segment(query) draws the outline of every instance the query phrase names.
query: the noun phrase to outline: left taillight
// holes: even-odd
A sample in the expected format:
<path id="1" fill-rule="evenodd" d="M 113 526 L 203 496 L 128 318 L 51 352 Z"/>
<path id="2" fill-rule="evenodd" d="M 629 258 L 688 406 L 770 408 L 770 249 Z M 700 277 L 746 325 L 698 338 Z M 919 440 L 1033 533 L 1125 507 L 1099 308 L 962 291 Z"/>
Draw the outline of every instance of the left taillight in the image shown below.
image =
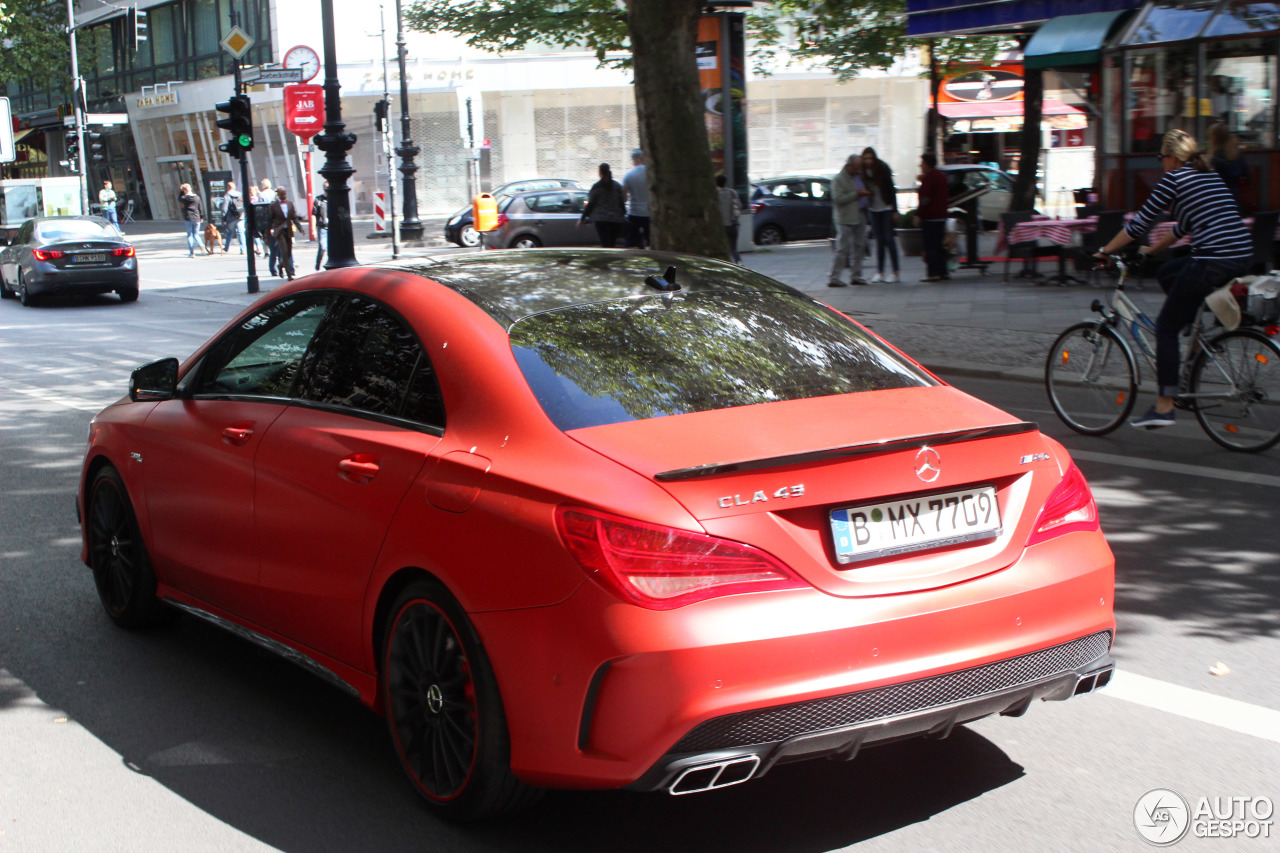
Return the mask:
<path id="1" fill-rule="evenodd" d="M 731 594 L 804 587 L 808 585 L 770 554 L 744 544 L 694 532 L 627 519 L 595 511 L 564 508 L 557 509 L 557 526 L 564 542 L 583 569 L 623 599 L 648 609 L 667 610 L 710 598 Z"/>
<path id="2" fill-rule="evenodd" d="M 126 246 L 128 247 L 116 248 L 111 251 L 111 255 L 117 257 L 135 257 L 135 249 L 131 246 Z"/>
<path id="3" fill-rule="evenodd" d="M 66 254 L 60 250 L 40 249 L 33 249 L 32 253 L 37 260 L 44 261 L 63 258 Z"/>
<path id="4" fill-rule="evenodd" d="M 1087 482 L 1077 467 L 1073 463 L 1045 503 L 1035 523 L 1027 544 L 1032 545 L 1061 534 L 1076 531 L 1098 530 L 1100 526 L 1097 506 Z"/>

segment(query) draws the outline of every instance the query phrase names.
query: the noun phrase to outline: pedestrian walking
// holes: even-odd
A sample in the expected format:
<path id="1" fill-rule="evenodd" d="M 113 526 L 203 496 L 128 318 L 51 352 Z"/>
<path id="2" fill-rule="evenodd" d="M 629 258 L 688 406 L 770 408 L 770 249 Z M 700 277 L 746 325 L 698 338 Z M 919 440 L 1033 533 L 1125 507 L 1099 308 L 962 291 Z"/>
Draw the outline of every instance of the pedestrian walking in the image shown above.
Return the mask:
<path id="1" fill-rule="evenodd" d="M 222 215 L 225 232 L 223 246 L 224 254 L 228 251 L 233 235 L 239 243 L 241 254 L 245 253 L 246 249 L 243 196 L 233 181 L 228 181 L 226 191 L 222 201 Z"/>
<path id="2" fill-rule="evenodd" d="M 271 223 L 270 232 L 277 246 L 278 258 L 275 275 L 292 280 L 295 276 L 295 272 L 292 255 L 294 233 L 301 229 L 301 221 L 296 204 L 291 203 L 287 197 L 287 189 L 279 186 L 276 190 L 276 199 L 270 206 Z"/>
<path id="3" fill-rule="evenodd" d="M 945 175 L 936 168 L 937 163 L 936 154 L 926 153 L 920 157 L 921 169 L 918 194 L 919 202 L 917 215 L 921 225 L 921 236 L 926 267 L 926 275 L 921 281 L 930 282 L 949 279 L 945 246 L 948 203 L 947 181 Z"/>
<path id="4" fill-rule="evenodd" d="M 203 205 L 199 195 L 194 193 L 190 184 L 184 183 L 179 186 L 181 217 L 185 226 L 189 252 L 189 257 L 195 257 L 197 248 L 201 245 L 200 227 L 204 217 Z"/>
<path id="5" fill-rule="evenodd" d="M 622 182 L 628 206 L 626 247 L 646 249 L 650 244 L 650 205 L 649 182 L 643 152 L 639 147 L 631 152 L 633 167 L 625 174 Z"/>
<path id="6" fill-rule="evenodd" d="M 868 211 L 872 236 L 876 244 L 876 256 L 877 272 L 870 281 L 893 283 L 898 281 L 900 273 L 900 264 L 895 235 L 895 222 L 897 215 L 896 191 L 892 170 L 887 163 L 879 159 L 874 149 L 868 146 L 862 153 L 864 181 L 871 194 L 868 198 Z M 892 272 L 885 276 L 885 255 L 889 256 Z"/>
<path id="7" fill-rule="evenodd" d="M 313 199 L 311 215 L 317 237 L 318 249 L 315 264 L 315 270 L 319 272 L 325 254 L 327 250 L 328 221 L 327 216 L 327 190 L 330 185 L 326 182 L 321 193 Z"/>
<path id="8" fill-rule="evenodd" d="M 113 225 L 118 228 L 117 195 L 110 180 L 104 180 L 103 184 L 103 188 L 99 193 L 99 202 L 102 216 Z"/>
<path id="9" fill-rule="evenodd" d="M 582 225 L 589 221 L 594 224 L 601 246 L 605 248 L 615 248 L 619 237 L 628 221 L 626 211 L 626 199 L 623 186 L 613 179 L 610 165 L 602 162 L 598 168 L 599 179 L 590 189 L 588 199 L 578 224 Z"/>
<path id="10" fill-rule="evenodd" d="M 867 285 L 861 274 L 863 260 L 867 253 L 866 238 L 866 216 L 867 200 L 870 195 L 863 180 L 862 159 L 859 155 L 849 155 L 844 166 L 832 181 L 832 205 L 833 223 L 836 233 L 835 253 L 828 279 L 828 287 L 846 287 L 840 275 L 846 267 L 852 269 L 850 285 Z"/>
<path id="11" fill-rule="evenodd" d="M 727 177 L 723 174 L 718 174 L 715 179 L 717 187 L 717 193 L 722 221 L 725 229 L 731 257 L 734 263 L 741 264 L 741 257 L 738 250 L 739 218 L 742 213 L 742 205 L 738 193 L 734 189 L 727 187 Z"/>
<path id="12" fill-rule="evenodd" d="M 275 201 L 275 196 L 270 179 L 262 178 L 252 202 L 259 207 L 253 225 L 255 229 L 257 240 L 260 245 L 257 249 L 260 255 L 269 258 L 269 270 L 272 275 L 277 275 L 276 261 L 277 255 L 274 239 L 270 234 L 270 216 L 269 207 Z"/>

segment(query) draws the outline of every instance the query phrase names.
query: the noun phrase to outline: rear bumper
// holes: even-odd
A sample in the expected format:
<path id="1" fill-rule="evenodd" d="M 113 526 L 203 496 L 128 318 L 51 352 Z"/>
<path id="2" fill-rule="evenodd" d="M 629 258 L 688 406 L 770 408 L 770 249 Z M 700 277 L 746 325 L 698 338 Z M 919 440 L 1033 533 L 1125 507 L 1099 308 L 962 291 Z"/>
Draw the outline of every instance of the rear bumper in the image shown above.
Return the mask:
<path id="1" fill-rule="evenodd" d="M 139 279 L 137 268 L 123 267 L 63 270 L 34 268 L 24 279 L 28 292 L 34 295 L 56 294 L 83 294 L 106 293 L 125 288 L 137 288 Z"/>
<path id="2" fill-rule="evenodd" d="M 508 713 L 513 773 L 530 784 L 571 788 L 662 788 L 686 769 L 717 756 L 756 755 L 763 770 L 782 760 L 852 751 L 864 744 L 939 731 L 989 714 L 1019 712 L 1034 698 L 1068 698 L 1080 676 L 1110 667 L 1107 656 L 1113 630 L 1114 561 L 1100 532 L 1069 533 L 1028 549 L 1016 564 L 981 578 L 922 593 L 845 599 L 806 589 L 727 597 L 660 613 L 622 604 L 591 582 L 557 607 L 471 614 L 493 663 Z M 915 705 L 895 698 L 924 686 L 931 692 Z M 1000 678 L 985 683 L 969 673 L 998 673 Z M 786 724 L 792 708 L 807 724 Z M 948 693 L 937 688 L 954 682 L 962 685 Z M 1059 660 L 1061 646 L 1075 651 Z"/>
<path id="3" fill-rule="evenodd" d="M 778 763 L 821 757 L 853 759 L 861 748 L 917 736 L 947 737 L 955 726 L 995 714 L 1021 716 L 1035 700 L 1064 700 L 1106 685 L 1115 667 L 1109 653 L 1111 632 L 1099 632 L 1054 647 L 957 672 L 854 693 L 735 714 L 706 721 L 688 733 L 640 779 L 627 787 L 642 791 L 666 790 L 675 795 L 700 792 L 758 778 Z"/>

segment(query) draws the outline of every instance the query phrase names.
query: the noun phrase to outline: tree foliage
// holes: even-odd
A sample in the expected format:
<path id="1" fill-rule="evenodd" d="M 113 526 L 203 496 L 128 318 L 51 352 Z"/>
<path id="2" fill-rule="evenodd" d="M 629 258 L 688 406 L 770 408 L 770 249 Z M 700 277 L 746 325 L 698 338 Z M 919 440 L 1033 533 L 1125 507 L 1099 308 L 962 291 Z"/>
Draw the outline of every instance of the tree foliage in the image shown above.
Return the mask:
<path id="1" fill-rule="evenodd" d="M 65 7 L 42 0 L 0 0 L 0 44 L 4 49 L 0 51 L 0 80 L 9 81 L 29 80 L 37 89 L 66 93 L 70 91 L 69 48 L 65 27 L 67 23 Z"/>
<path id="2" fill-rule="evenodd" d="M 577 0 L 557 3 L 544 0 L 418 0 L 404 9 L 404 19 L 410 28 L 424 32 L 445 31 L 462 36 L 471 47 L 492 52 L 510 52 L 522 50 L 532 44 L 591 50 L 602 64 L 626 64 L 627 59 L 607 57 L 609 53 L 627 49 L 628 42 L 627 22 L 622 5 L 614 0 Z"/>

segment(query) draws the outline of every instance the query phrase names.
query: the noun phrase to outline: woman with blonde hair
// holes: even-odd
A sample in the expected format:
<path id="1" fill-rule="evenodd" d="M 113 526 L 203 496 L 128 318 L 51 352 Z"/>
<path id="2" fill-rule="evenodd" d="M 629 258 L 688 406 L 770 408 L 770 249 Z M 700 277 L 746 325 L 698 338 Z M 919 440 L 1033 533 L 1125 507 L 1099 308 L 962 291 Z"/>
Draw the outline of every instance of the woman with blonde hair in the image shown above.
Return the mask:
<path id="1" fill-rule="evenodd" d="M 195 257 L 197 249 L 200 245 L 200 225 L 203 220 L 203 206 L 200 196 L 194 193 L 190 184 L 184 183 L 179 186 L 181 218 L 184 222 L 189 250 L 189 257 Z"/>
<path id="2" fill-rule="evenodd" d="M 1182 130 L 1171 130 L 1164 136 L 1160 156 L 1165 173 L 1145 202 L 1126 225 L 1096 256 L 1103 259 L 1147 232 L 1167 210 L 1176 221 L 1174 227 L 1155 244 L 1138 249 L 1145 254 L 1158 254 L 1184 236 L 1191 235 L 1191 253 L 1166 262 L 1156 274 L 1166 298 L 1156 321 L 1158 399 L 1152 410 L 1131 422 L 1133 427 L 1153 429 L 1172 425 L 1180 375 L 1179 332 L 1194 320 L 1206 295 L 1227 281 L 1248 271 L 1253 255 L 1252 239 L 1240 216 L 1235 202 L 1205 153 L 1200 151 L 1195 139 Z"/>

